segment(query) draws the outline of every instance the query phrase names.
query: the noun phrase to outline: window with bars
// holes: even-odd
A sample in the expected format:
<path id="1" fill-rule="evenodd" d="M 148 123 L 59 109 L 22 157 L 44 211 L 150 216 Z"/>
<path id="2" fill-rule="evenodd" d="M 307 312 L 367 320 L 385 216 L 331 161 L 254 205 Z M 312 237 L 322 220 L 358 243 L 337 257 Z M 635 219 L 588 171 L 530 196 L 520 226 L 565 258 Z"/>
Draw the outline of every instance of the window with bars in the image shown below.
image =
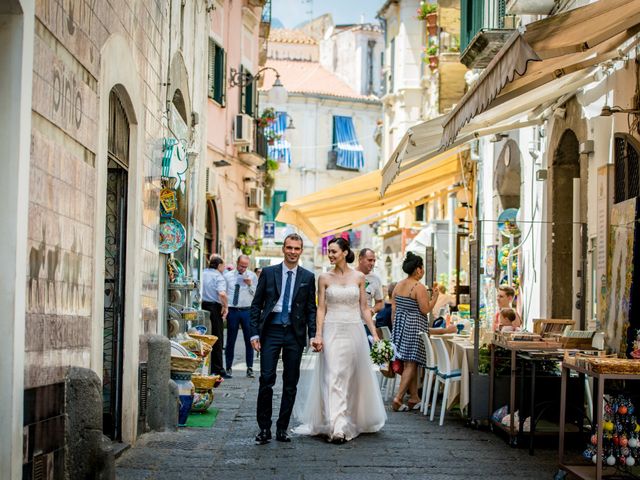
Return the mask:
<path id="1" fill-rule="evenodd" d="M 615 177 L 614 202 L 617 203 L 637 197 L 640 192 L 640 168 L 639 164 L 640 150 L 640 142 L 630 135 L 625 133 L 615 133 L 614 138 L 615 157 L 614 161 Z"/>
<path id="2" fill-rule="evenodd" d="M 209 39 L 208 60 L 208 97 L 212 99 L 222 106 L 225 106 L 226 100 L 226 51 L 212 39 Z"/>

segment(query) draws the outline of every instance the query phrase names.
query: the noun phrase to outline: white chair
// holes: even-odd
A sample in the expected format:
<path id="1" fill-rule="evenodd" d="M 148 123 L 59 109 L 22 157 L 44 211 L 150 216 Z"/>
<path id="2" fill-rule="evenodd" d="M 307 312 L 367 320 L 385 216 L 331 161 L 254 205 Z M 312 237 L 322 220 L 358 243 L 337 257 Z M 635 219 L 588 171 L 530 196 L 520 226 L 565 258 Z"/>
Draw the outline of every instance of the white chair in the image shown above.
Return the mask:
<path id="1" fill-rule="evenodd" d="M 429 336 L 424 332 L 419 333 L 420 338 L 424 345 L 426 353 L 426 366 L 424 369 L 424 380 L 422 386 L 422 394 L 420 411 L 425 415 L 427 415 L 429 410 L 428 405 L 429 400 L 433 386 L 437 371 L 437 367 L 435 355 Z"/>
<path id="2" fill-rule="evenodd" d="M 393 395 L 394 391 L 395 391 L 397 375 L 394 375 L 392 379 L 381 374 L 380 388 L 382 393 L 384 391 L 383 397 L 386 402 L 389 398 L 389 394 Z M 388 327 L 384 326 L 379 328 L 382 335 L 382 339 L 391 341 L 391 332 Z"/>
<path id="3" fill-rule="evenodd" d="M 437 365 L 436 380 L 433 393 L 432 404 L 430 416 L 430 420 L 433 421 L 436 408 L 438 391 L 440 382 L 444 384 L 439 425 L 443 425 L 445 411 L 447 405 L 450 383 L 453 381 L 461 381 L 461 370 L 452 370 L 449 353 L 443 340 L 435 336 L 431 338 L 433 347 L 436 353 L 437 361 Z"/>

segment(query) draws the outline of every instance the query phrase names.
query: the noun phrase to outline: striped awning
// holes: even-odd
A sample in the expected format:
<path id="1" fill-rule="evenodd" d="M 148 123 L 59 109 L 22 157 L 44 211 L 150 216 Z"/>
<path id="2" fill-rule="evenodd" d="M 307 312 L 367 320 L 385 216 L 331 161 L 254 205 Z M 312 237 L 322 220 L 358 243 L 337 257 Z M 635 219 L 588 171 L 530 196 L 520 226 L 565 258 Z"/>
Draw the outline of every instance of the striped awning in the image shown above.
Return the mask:
<path id="1" fill-rule="evenodd" d="M 334 133 L 335 143 L 334 147 L 337 152 L 337 159 L 336 163 L 339 167 L 356 170 L 362 169 L 365 165 L 364 158 L 364 151 L 362 146 L 358 141 L 352 117 L 340 116 L 334 116 Z"/>
<path id="2" fill-rule="evenodd" d="M 291 165 L 291 145 L 285 138 L 285 134 L 287 126 L 287 119 L 288 115 L 284 112 L 277 112 L 275 122 L 269 126 L 265 128 L 265 134 L 274 138 L 273 143 L 268 145 L 268 149 L 267 152 L 270 159 L 289 165 Z"/>

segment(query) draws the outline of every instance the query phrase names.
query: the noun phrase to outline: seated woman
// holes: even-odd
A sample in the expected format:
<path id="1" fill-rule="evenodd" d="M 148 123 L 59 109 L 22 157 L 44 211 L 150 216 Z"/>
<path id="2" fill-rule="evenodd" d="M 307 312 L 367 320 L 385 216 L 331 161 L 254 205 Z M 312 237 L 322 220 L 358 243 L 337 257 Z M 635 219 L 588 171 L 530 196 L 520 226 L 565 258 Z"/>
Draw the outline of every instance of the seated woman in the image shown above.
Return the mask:
<path id="1" fill-rule="evenodd" d="M 427 315 L 431 312 L 438 297 L 437 283 L 434 287 L 434 295 L 430 297 L 426 287 L 419 282 L 424 275 L 423 259 L 409 251 L 402 265 L 403 271 L 407 274 L 407 278 L 399 282 L 393 291 L 392 302 L 392 314 L 393 324 L 392 341 L 395 346 L 395 357 L 403 362 L 404 367 L 398 392 L 393 401 L 393 411 L 403 411 L 419 408 L 420 399 L 417 387 L 417 366 L 426 367 L 426 353 L 425 348 L 419 337 L 420 332 L 435 334 L 452 333 L 456 331 L 456 326 L 429 330 Z M 404 395 L 409 392 L 409 400 L 406 406 L 403 402 Z"/>

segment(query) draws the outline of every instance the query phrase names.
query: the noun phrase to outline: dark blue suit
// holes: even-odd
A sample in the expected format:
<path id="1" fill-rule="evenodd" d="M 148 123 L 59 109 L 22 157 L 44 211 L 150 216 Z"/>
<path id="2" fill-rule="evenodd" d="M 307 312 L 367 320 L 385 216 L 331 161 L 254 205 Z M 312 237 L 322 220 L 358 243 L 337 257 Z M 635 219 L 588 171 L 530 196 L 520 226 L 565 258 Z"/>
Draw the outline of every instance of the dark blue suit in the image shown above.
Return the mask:
<path id="1" fill-rule="evenodd" d="M 272 323 L 274 315 L 273 310 L 279 299 L 283 288 L 282 281 L 282 272 L 283 264 L 264 268 L 260 276 L 250 311 L 252 336 L 259 336 L 261 345 L 260 364 L 261 369 L 259 390 L 257 404 L 257 420 L 261 430 L 270 430 L 272 422 L 272 407 L 273 387 L 276 381 L 276 372 L 278 360 L 281 352 L 283 361 L 283 391 L 279 416 L 276 425 L 278 430 L 287 430 L 295 399 L 300 371 L 301 356 L 308 337 L 313 338 L 316 333 L 316 298 L 315 277 L 313 273 L 298 266 L 291 301 L 291 309 L 289 315 L 289 327 Z"/>

